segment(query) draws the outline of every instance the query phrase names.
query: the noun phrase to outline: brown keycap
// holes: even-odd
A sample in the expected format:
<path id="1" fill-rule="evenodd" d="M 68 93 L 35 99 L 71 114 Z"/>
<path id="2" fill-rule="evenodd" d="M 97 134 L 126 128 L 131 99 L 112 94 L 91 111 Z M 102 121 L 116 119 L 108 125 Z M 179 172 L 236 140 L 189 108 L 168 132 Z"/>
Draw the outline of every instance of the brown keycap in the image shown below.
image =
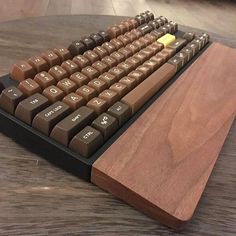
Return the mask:
<path id="1" fill-rule="evenodd" d="M 145 78 L 147 78 L 153 71 L 152 66 L 146 64 L 145 66 L 144 64 L 136 68 L 136 71 L 139 71 L 144 74 Z"/>
<path id="2" fill-rule="evenodd" d="M 31 125 L 31 123 L 36 114 L 38 113 L 44 109 L 50 104 L 48 99 L 42 95 L 38 93 L 35 94 L 21 101 L 18 105 L 15 112 L 15 116 L 26 123 L 30 125 Z"/>
<path id="3" fill-rule="evenodd" d="M 129 92 L 129 91 L 128 87 L 124 84 L 118 82 L 118 83 L 113 84 L 109 89 L 114 91 L 118 93 L 119 97 L 120 98 L 121 98 Z"/>
<path id="4" fill-rule="evenodd" d="M 61 65 L 62 68 L 68 72 L 68 74 L 72 75 L 74 73 L 78 71 L 79 71 L 79 66 L 74 62 L 70 60 L 65 60 L 67 61 L 64 61 Z"/>
<path id="5" fill-rule="evenodd" d="M 155 41 L 157 42 L 155 42 L 150 45 L 153 45 L 159 48 L 159 50 L 161 50 L 165 47 L 164 46 L 162 43 Z"/>
<path id="6" fill-rule="evenodd" d="M 105 72 L 109 69 L 109 66 L 106 64 L 100 61 L 97 61 L 93 63 L 92 66 L 93 67 L 101 74 Z"/>
<path id="7" fill-rule="evenodd" d="M 141 52 L 139 52 L 135 54 L 134 54 L 133 58 L 138 59 L 136 60 L 140 61 L 140 65 L 141 64 L 148 59 L 148 55 L 147 54 L 140 51 Z"/>
<path id="8" fill-rule="evenodd" d="M 34 56 L 28 59 L 28 63 L 33 67 L 36 72 L 47 71 L 49 70 L 49 65 L 42 57 L 38 56 Z"/>
<path id="9" fill-rule="evenodd" d="M 127 58 L 133 55 L 132 51 L 128 49 L 123 47 L 124 48 L 121 48 L 117 51 L 121 53 L 126 57 L 124 58 Z"/>
<path id="10" fill-rule="evenodd" d="M 62 90 L 57 87 L 53 85 L 51 86 L 50 86 L 45 89 L 44 88 L 43 95 L 49 99 L 49 101 L 54 102 L 61 100 L 65 95 L 65 94 Z"/>
<path id="11" fill-rule="evenodd" d="M 127 36 L 121 35 L 116 38 L 121 41 L 123 44 L 125 46 L 130 43 L 131 43 L 131 41 Z"/>
<path id="12" fill-rule="evenodd" d="M 147 41 L 148 39 L 149 44 L 150 44 L 156 41 L 157 38 L 153 35 L 149 33 L 144 36 L 144 37 Z"/>
<path id="13" fill-rule="evenodd" d="M 129 119 L 131 115 L 131 111 L 129 107 L 125 104 L 120 102 L 117 102 L 107 110 L 107 113 L 111 115 L 117 119 L 119 123 L 119 126 L 121 126 Z"/>
<path id="14" fill-rule="evenodd" d="M 87 126 L 75 136 L 70 143 L 69 148 L 75 152 L 78 153 L 84 157 L 88 158 L 90 156 L 103 144 L 103 138 L 101 133 L 95 129 L 90 126 Z"/>
<path id="15" fill-rule="evenodd" d="M 129 58 L 124 62 L 127 62 L 133 65 L 133 68 L 135 68 L 140 65 L 141 65 L 141 60 L 139 58 L 135 58 L 134 56 Z"/>
<path id="16" fill-rule="evenodd" d="M 143 42 L 139 40 L 135 40 L 132 44 L 136 46 L 136 48 L 137 46 L 140 51 L 142 49 L 147 46 L 143 43 Z"/>
<path id="17" fill-rule="evenodd" d="M 125 27 L 127 26 L 121 23 L 116 25 L 115 26 L 119 27 L 121 34 L 123 34 L 129 30 Z"/>
<path id="18" fill-rule="evenodd" d="M 153 53 L 153 55 L 159 52 L 160 51 L 158 46 L 154 43 L 155 44 L 150 44 L 150 45 L 146 47 L 146 49 L 151 50 Z"/>
<path id="19" fill-rule="evenodd" d="M 116 81 L 117 81 L 126 75 L 125 70 L 122 69 L 118 67 L 114 67 L 112 68 L 108 71 L 108 72 L 114 75 L 116 79 Z"/>
<path id="20" fill-rule="evenodd" d="M 119 63 L 125 60 L 125 57 L 122 53 L 118 52 L 113 52 L 110 56 L 112 57 Z"/>
<path id="21" fill-rule="evenodd" d="M 94 111 L 86 106 L 82 106 L 71 114 L 59 122 L 53 129 L 50 135 L 50 137 L 54 139 L 60 143 L 66 146 L 68 145 L 70 140 L 72 139 L 74 135 L 80 131 L 87 125 L 92 122 L 92 120 L 96 117 Z"/>
<path id="22" fill-rule="evenodd" d="M 31 65 L 30 65 L 26 62 L 25 61 L 21 61 L 21 62 L 14 64 L 11 71 L 10 75 L 12 79 L 19 81 L 21 81 L 27 78 L 33 78 L 35 76 L 36 72 Z"/>
<path id="23" fill-rule="evenodd" d="M 69 76 L 68 72 L 65 70 L 60 66 L 55 66 L 51 68 L 48 73 L 51 75 L 58 81 Z"/>
<path id="24" fill-rule="evenodd" d="M 53 50 L 56 55 L 60 58 L 61 62 L 65 61 L 66 60 L 71 59 L 71 55 L 69 51 L 64 47 L 60 47 L 56 48 Z"/>
<path id="25" fill-rule="evenodd" d="M 177 39 L 168 45 L 167 48 L 171 48 L 172 49 L 176 52 L 175 53 L 179 51 L 187 44 L 187 40 L 186 39 L 178 38 Z"/>
<path id="26" fill-rule="evenodd" d="M 58 101 L 53 104 L 36 115 L 34 119 L 33 120 L 32 125 L 34 128 L 47 135 L 49 135 L 53 127 L 61 120 L 68 115 L 71 111 L 70 107 L 66 104 L 62 102 Z"/>
<path id="27" fill-rule="evenodd" d="M 49 85 L 53 85 L 56 84 L 57 80 L 49 74 L 47 72 L 43 71 L 44 72 L 41 72 L 35 75 L 37 76 L 34 77 L 34 81 L 36 81 L 42 89 L 46 89 L 44 88 L 51 86 Z"/>
<path id="28" fill-rule="evenodd" d="M 69 79 L 66 78 L 61 80 L 57 83 L 57 87 L 61 89 L 61 90 L 65 92 L 65 94 L 68 94 L 75 91 L 77 88 L 78 87 L 76 83 Z"/>
<path id="29" fill-rule="evenodd" d="M 141 83 L 145 78 L 145 76 L 141 71 L 135 70 L 131 72 L 128 74 L 128 77 L 131 77 L 135 79 L 137 83 Z"/>
<path id="30" fill-rule="evenodd" d="M 89 86 L 93 88 L 99 93 L 106 89 L 108 87 L 107 84 L 107 83 L 100 79 L 95 79 L 91 80 L 88 84 L 88 86 Z"/>
<path id="31" fill-rule="evenodd" d="M 99 54 L 100 59 L 101 59 L 109 54 L 108 53 L 102 46 L 98 46 L 93 49 L 93 50 L 98 56 Z"/>
<path id="32" fill-rule="evenodd" d="M 87 101 L 88 101 L 97 95 L 97 94 L 96 90 L 86 85 L 83 85 L 83 86 L 77 89 L 76 92 L 77 94 L 81 96 Z"/>
<path id="33" fill-rule="evenodd" d="M 0 94 L 4 88 L 5 88 L 1 80 L 0 81 Z"/>
<path id="34" fill-rule="evenodd" d="M 146 38 L 142 37 L 138 39 L 143 42 L 145 45 L 146 46 L 148 46 L 150 43 Z"/>
<path id="35" fill-rule="evenodd" d="M 156 70 L 159 66 L 157 62 L 156 64 L 156 62 L 152 60 L 149 60 L 145 62 L 144 61 L 143 66 L 145 66 L 150 67 L 152 71 Z"/>
<path id="36" fill-rule="evenodd" d="M 106 113 L 103 113 L 92 122 L 92 126 L 101 132 L 103 136 L 105 142 L 105 140 L 106 140 L 114 134 L 118 128 L 119 127 L 117 119 L 110 115 Z"/>
<path id="37" fill-rule="evenodd" d="M 98 79 L 102 80 L 103 81 L 109 86 L 116 82 L 117 81 L 115 76 L 113 74 L 106 72 L 104 73 L 101 75 L 100 75 Z"/>
<path id="38" fill-rule="evenodd" d="M 135 29 L 134 29 L 130 31 L 134 34 L 136 34 L 136 37 L 139 38 L 143 35 L 142 34 L 139 30 Z"/>
<path id="39" fill-rule="evenodd" d="M 156 56 L 159 56 L 163 58 L 165 62 L 170 58 L 170 56 L 169 52 L 165 51 L 165 49 L 163 49 L 163 50 L 157 53 Z"/>
<path id="40" fill-rule="evenodd" d="M 86 67 L 81 70 L 81 73 L 85 74 L 90 80 L 91 80 L 98 77 L 100 75 L 99 71 L 98 71 L 94 68 L 90 66 L 88 66 Z"/>
<path id="41" fill-rule="evenodd" d="M 161 87 L 162 86 L 174 75 L 176 71 L 176 67 L 168 63 L 166 63 L 161 67 L 145 80 L 135 88 L 131 91 L 124 97 L 120 100 L 124 103 L 128 105 L 131 109 L 133 114 L 139 110 L 147 100 L 151 98 Z"/>
<path id="42" fill-rule="evenodd" d="M 109 66 L 109 68 L 111 68 L 117 65 L 118 63 L 113 57 L 107 56 L 105 57 L 101 60 L 101 61 Z"/>
<path id="43" fill-rule="evenodd" d="M 97 54 L 93 51 L 91 50 L 86 51 L 83 55 L 85 57 L 92 63 L 94 63 L 94 62 L 99 60 L 100 59 L 98 55 L 99 54 Z"/>
<path id="44" fill-rule="evenodd" d="M 128 33 L 123 34 L 131 40 L 131 42 L 132 42 L 137 39 L 138 39 L 137 35 L 136 34 L 131 32 L 126 32 Z"/>
<path id="45" fill-rule="evenodd" d="M 119 96 L 117 92 L 113 91 L 114 90 L 106 89 L 108 90 L 104 90 L 101 94 L 100 92 L 99 97 L 100 98 L 106 101 L 107 101 L 108 105 L 110 106 L 114 104 L 115 102 L 119 100 Z"/>
<path id="46" fill-rule="evenodd" d="M 15 109 L 19 102 L 25 98 L 24 94 L 17 88 L 13 86 L 4 89 L 0 95 L 0 107 L 4 110 L 11 114 L 13 114 L 15 110 Z"/>
<path id="47" fill-rule="evenodd" d="M 165 58 L 160 55 L 156 54 L 156 55 L 150 58 L 150 61 L 154 61 L 158 66 L 159 68 L 163 63 L 164 65 L 165 59 Z"/>
<path id="48" fill-rule="evenodd" d="M 115 38 L 121 34 L 121 31 L 119 27 L 117 26 L 111 26 L 113 27 L 109 27 L 107 30 L 107 32 L 110 37 L 111 38 Z"/>
<path id="49" fill-rule="evenodd" d="M 122 41 L 116 38 L 115 38 L 110 41 L 116 48 L 116 50 L 120 49 L 121 47 L 125 46 Z"/>
<path id="50" fill-rule="evenodd" d="M 90 80 L 87 76 L 79 72 L 77 72 L 73 74 L 70 76 L 70 79 L 76 83 L 79 87 L 88 83 Z"/>
<path id="51" fill-rule="evenodd" d="M 68 105 L 74 110 L 75 110 L 83 105 L 85 105 L 86 102 L 84 98 L 81 96 L 75 93 L 71 93 L 67 95 L 63 98 L 63 100 L 62 101 Z"/>
<path id="52" fill-rule="evenodd" d="M 87 104 L 87 106 L 95 111 L 97 115 L 100 115 L 101 113 L 106 111 L 108 107 L 108 103 L 104 100 L 100 98 L 96 97 L 94 97 L 94 98 L 90 100 Z"/>
<path id="53" fill-rule="evenodd" d="M 121 22 L 124 26 L 125 24 L 126 30 L 127 31 L 129 31 L 133 29 L 134 27 L 132 23 L 131 24 L 130 19 L 128 19 Z"/>
<path id="54" fill-rule="evenodd" d="M 134 66 L 130 63 L 126 61 L 127 62 L 121 62 L 121 63 L 117 65 L 117 67 L 125 71 L 126 75 L 127 74 L 133 69 L 134 69 Z"/>
<path id="55" fill-rule="evenodd" d="M 42 90 L 41 89 L 39 85 L 34 80 L 30 79 L 26 79 L 26 80 L 21 81 L 18 86 L 18 87 L 22 92 L 25 96 L 29 96 L 34 94 L 37 93 L 41 93 Z"/>
<path id="56" fill-rule="evenodd" d="M 61 63 L 60 59 L 54 52 L 49 50 L 50 51 L 43 52 L 41 55 L 41 56 L 50 66 L 51 67 L 57 65 L 59 65 Z"/>
<path id="57" fill-rule="evenodd" d="M 146 54 L 148 59 L 152 56 L 155 55 L 155 51 L 147 47 L 145 48 L 140 51 L 141 53 L 145 53 Z"/>
<path id="58" fill-rule="evenodd" d="M 171 48 L 165 48 L 160 52 L 163 56 L 163 54 L 167 54 L 168 55 L 167 58 L 168 59 L 172 57 L 175 53 L 175 50 Z"/>
<path id="59" fill-rule="evenodd" d="M 81 69 L 87 66 L 91 65 L 91 63 L 87 58 L 82 55 L 77 55 L 79 56 L 75 56 L 72 61 L 76 63 L 79 67 Z"/>
<path id="60" fill-rule="evenodd" d="M 106 42 L 102 44 L 102 47 L 110 54 L 116 50 L 116 48 L 113 44 L 109 42 Z"/>
<path id="61" fill-rule="evenodd" d="M 138 27 L 139 24 L 138 21 L 133 18 L 131 18 L 130 20 L 129 18 L 129 22 L 133 25 L 134 28 Z"/>
<path id="62" fill-rule="evenodd" d="M 139 51 L 139 48 L 131 43 L 131 44 L 126 45 L 126 47 L 125 48 L 132 51 L 133 54 Z"/>
<path id="63" fill-rule="evenodd" d="M 137 82 L 134 78 L 126 76 L 124 77 L 123 78 L 119 80 L 119 82 L 126 85 L 129 91 L 130 90 L 132 89 L 136 86 Z"/>

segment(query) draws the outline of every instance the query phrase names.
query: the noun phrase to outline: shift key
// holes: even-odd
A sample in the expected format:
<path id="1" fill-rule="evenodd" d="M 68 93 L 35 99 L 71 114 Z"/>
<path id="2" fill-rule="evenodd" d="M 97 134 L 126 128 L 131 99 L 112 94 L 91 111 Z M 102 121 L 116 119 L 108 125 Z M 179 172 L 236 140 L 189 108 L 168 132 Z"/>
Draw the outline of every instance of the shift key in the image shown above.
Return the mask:
<path id="1" fill-rule="evenodd" d="M 60 121 L 68 115 L 70 114 L 71 110 L 69 106 L 62 102 L 58 101 L 59 102 L 56 102 L 52 105 L 42 111 L 36 115 L 34 119 L 33 118 L 32 126 L 36 129 L 47 135 L 49 135 L 54 126 Z"/>

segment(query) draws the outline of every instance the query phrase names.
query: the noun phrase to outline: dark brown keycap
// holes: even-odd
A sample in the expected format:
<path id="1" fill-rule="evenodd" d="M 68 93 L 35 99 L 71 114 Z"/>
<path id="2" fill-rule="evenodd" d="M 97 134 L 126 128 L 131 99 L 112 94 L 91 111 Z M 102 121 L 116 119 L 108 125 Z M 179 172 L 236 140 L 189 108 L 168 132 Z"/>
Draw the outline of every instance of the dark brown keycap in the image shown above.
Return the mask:
<path id="1" fill-rule="evenodd" d="M 113 44 L 109 42 L 106 42 L 102 44 L 102 47 L 110 54 L 116 50 L 116 48 Z"/>
<path id="2" fill-rule="evenodd" d="M 99 97 L 100 98 L 106 101 L 107 101 L 108 105 L 110 106 L 114 104 L 115 102 L 119 100 L 119 96 L 117 92 L 113 91 L 114 90 L 106 89 L 108 90 L 104 90 L 101 94 L 100 92 Z"/>
<path id="3" fill-rule="evenodd" d="M 75 62 L 79 67 L 81 69 L 87 66 L 91 65 L 91 63 L 87 58 L 82 55 L 79 55 L 73 58 L 73 62 Z"/>
<path id="4" fill-rule="evenodd" d="M 121 31 L 119 27 L 117 26 L 112 26 L 108 28 L 107 31 L 108 34 L 111 39 L 114 38 L 118 37 L 121 33 Z"/>
<path id="5" fill-rule="evenodd" d="M 105 72 L 109 69 L 109 66 L 101 61 L 97 61 L 93 63 L 92 66 L 93 67 L 101 74 Z"/>
<path id="6" fill-rule="evenodd" d="M 194 56 L 199 50 L 198 45 L 196 43 L 190 42 L 189 45 L 188 43 L 186 47 L 192 50 Z"/>
<path id="7" fill-rule="evenodd" d="M 53 50 L 56 55 L 60 58 L 61 62 L 65 61 L 66 60 L 71 59 L 71 55 L 69 51 L 64 47 L 60 47 L 56 48 Z"/>
<path id="8" fill-rule="evenodd" d="M 18 87 L 22 92 L 25 96 L 29 96 L 34 94 L 37 93 L 41 93 L 42 90 L 41 89 L 37 82 L 33 81 L 35 80 L 30 79 L 26 79 L 26 80 L 21 81 L 18 86 Z"/>
<path id="9" fill-rule="evenodd" d="M 63 91 L 64 91 L 65 94 L 68 94 L 75 91 L 77 88 L 78 87 L 76 83 L 71 80 L 67 78 L 61 80 L 57 83 L 57 87 L 61 89 Z"/>
<path id="10" fill-rule="evenodd" d="M 49 65 L 42 57 L 38 56 L 34 56 L 30 58 L 29 57 L 28 62 L 33 68 L 36 72 L 47 71 L 49 70 Z"/>
<path id="11" fill-rule="evenodd" d="M 101 35 L 97 34 L 93 34 L 95 33 L 91 34 L 90 35 L 89 37 L 95 42 L 96 46 L 97 46 L 101 45 L 104 41 L 104 39 Z"/>
<path id="12" fill-rule="evenodd" d="M 124 35 L 121 35 L 116 38 L 122 42 L 124 46 L 130 43 L 131 43 L 131 41 L 128 37 Z"/>
<path id="13" fill-rule="evenodd" d="M 148 11 L 144 12 L 149 16 L 149 20 L 154 20 L 154 14 L 152 12 Z"/>
<path id="14" fill-rule="evenodd" d="M 95 79 L 91 80 L 88 84 L 88 86 L 89 86 L 93 88 L 99 93 L 106 89 L 108 87 L 107 83 L 100 79 Z"/>
<path id="15" fill-rule="evenodd" d="M 83 130 L 78 133 L 72 140 L 69 145 L 69 148 L 75 152 L 78 153 L 84 157 L 88 158 L 90 156 L 103 144 L 103 139 L 102 135 L 99 131 L 95 129 L 90 126 L 86 126 Z"/>
<path id="16" fill-rule="evenodd" d="M 183 39 L 186 39 L 188 43 L 189 42 L 192 41 L 195 37 L 195 33 L 193 32 L 187 32 L 183 35 Z"/>
<path id="17" fill-rule="evenodd" d="M 71 114 L 59 122 L 53 129 L 50 135 L 50 137 L 54 139 L 60 143 L 66 146 L 68 145 L 70 140 L 72 139 L 74 135 L 80 131 L 87 125 L 92 122 L 92 121 L 96 116 L 95 117 L 95 112 L 91 109 L 85 106 L 82 106 Z"/>
<path id="18" fill-rule="evenodd" d="M 187 61 L 189 61 L 193 56 L 193 51 L 189 48 L 185 47 L 180 51 L 186 54 L 187 56 Z"/>
<path id="19" fill-rule="evenodd" d="M 104 73 L 101 75 L 100 75 L 98 79 L 102 80 L 103 81 L 108 85 L 106 86 L 109 86 L 116 82 L 117 81 L 115 76 L 113 74 L 106 72 Z"/>
<path id="20" fill-rule="evenodd" d="M 143 74 L 141 71 L 135 70 L 131 72 L 128 74 L 128 77 L 134 78 L 138 84 L 142 82 L 145 78 L 144 72 Z"/>
<path id="21" fill-rule="evenodd" d="M 64 61 L 61 65 L 62 68 L 67 71 L 69 75 L 70 75 L 78 71 L 79 71 L 79 66 L 74 62 L 70 60 L 65 60 L 67 61 Z"/>
<path id="22" fill-rule="evenodd" d="M 61 120 L 68 115 L 71 111 L 70 107 L 66 104 L 62 102 L 58 101 L 59 102 L 56 102 L 47 108 L 37 114 L 33 120 L 32 125 L 34 128 L 47 135 L 49 135 L 53 127 Z"/>
<path id="23" fill-rule="evenodd" d="M 150 25 L 148 24 L 144 24 L 142 25 L 137 28 L 142 34 L 143 35 L 144 35 L 151 32 L 153 29 L 154 28 Z"/>
<path id="24" fill-rule="evenodd" d="M 93 49 L 93 50 L 98 56 L 99 54 L 100 59 L 101 59 L 109 54 L 108 53 L 102 46 L 98 46 Z"/>
<path id="25" fill-rule="evenodd" d="M 176 40 L 168 45 L 167 48 L 171 48 L 171 49 L 175 50 L 175 53 L 179 51 L 187 44 L 187 40 L 186 39 L 178 38 Z"/>
<path id="26" fill-rule="evenodd" d="M 68 49 L 72 56 L 75 56 L 79 54 L 83 54 L 87 49 L 86 47 L 82 42 L 78 41 L 74 41 L 69 45 Z"/>
<path id="27" fill-rule="evenodd" d="M 184 61 L 183 58 L 176 56 L 172 57 L 169 61 L 168 59 L 168 63 L 169 63 L 175 66 L 176 67 L 176 71 L 180 70 L 183 66 L 184 65 Z"/>
<path id="28" fill-rule="evenodd" d="M 58 81 L 69 76 L 68 72 L 65 70 L 60 66 L 55 66 L 51 68 L 48 73 L 51 75 Z"/>
<path id="29" fill-rule="evenodd" d="M 54 102 L 61 100 L 65 95 L 65 93 L 59 88 L 53 85 L 51 86 L 50 86 L 44 89 L 43 94 L 44 96 L 48 98 L 49 101 Z"/>
<path id="30" fill-rule="evenodd" d="M 107 56 L 103 58 L 102 59 L 101 61 L 109 66 L 109 68 L 111 68 L 117 65 L 118 63 L 113 57 Z"/>
<path id="31" fill-rule="evenodd" d="M 85 74 L 90 80 L 91 80 L 98 77 L 100 75 L 99 71 L 98 71 L 94 68 L 90 66 L 88 66 L 86 67 L 81 70 L 81 73 Z"/>
<path id="32" fill-rule="evenodd" d="M 97 95 L 97 94 L 96 90 L 86 85 L 83 85 L 83 86 L 77 89 L 76 92 L 77 94 L 81 96 L 87 101 L 88 101 Z"/>
<path id="33" fill-rule="evenodd" d="M 124 48 L 121 48 L 117 51 L 121 53 L 126 57 L 124 58 L 127 58 L 133 55 L 132 51 L 129 49 L 122 47 Z"/>
<path id="34" fill-rule="evenodd" d="M 131 72 L 132 69 L 134 69 L 134 66 L 130 63 L 126 61 L 127 62 L 122 62 L 117 65 L 117 67 L 125 71 L 125 74 L 129 74 L 127 73 Z"/>
<path id="35" fill-rule="evenodd" d="M 93 51 L 91 50 L 86 51 L 83 55 L 85 57 L 92 63 L 94 63 L 94 62 L 99 60 L 101 58 L 97 55 L 99 54 L 97 54 Z"/>
<path id="36" fill-rule="evenodd" d="M 115 76 L 116 80 L 117 81 L 126 75 L 125 70 L 122 69 L 118 67 L 114 67 L 112 68 L 107 72 L 113 74 Z"/>
<path id="37" fill-rule="evenodd" d="M 75 73 L 70 76 L 70 80 L 74 81 L 79 87 L 88 83 L 90 80 L 87 76 L 79 72 L 77 72 Z"/>
<path id="38" fill-rule="evenodd" d="M 126 85 L 129 91 L 135 87 L 137 83 L 137 82 L 134 78 L 126 76 L 124 77 L 123 78 L 119 80 L 119 82 Z"/>
<path id="39" fill-rule="evenodd" d="M 126 59 L 125 56 L 121 53 L 116 51 L 116 52 L 111 53 L 110 57 L 111 56 L 112 57 L 119 63 L 125 60 Z"/>
<path id="40" fill-rule="evenodd" d="M 149 33 L 153 35 L 157 38 L 157 39 L 163 36 L 164 34 L 165 33 L 159 30 L 154 30 Z"/>
<path id="41" fill-rule="evenodd" d="M 92 124 L 93 127 L 101 132 L 103 136 L 105 142 L 108 138 L 109 138 L 116 132 L 119 127 L 117 119 L 110 115 L 106 113 L 103 113 L 93 121 Z"/>
<path id="42" fill-rule="evenodd" d="M 80 41 L 86 46 L 87 50 L 90 50 L 97 46 L 94 40 L 89 37 L 82 37 Z"/>
<path id="43" fill-rule="evenodd" d="M 51 67 L 57 65 L 59 65 L 61 63 L 60 59 L 57 54 L 56 54 L 52 51 L 48 50 L 50 51 L 43 52 L 41 55 L 41 56 L 50 66 Z"/>
<path id="44" fill-rule="evenodd" d="M 13 114 L 15 110 L 15 109 L 19 102 L 25 98 L 24 94 L 17 88 L 13 86 L 4 89 L 0 95 L 0 107 L 4 110 L 11 114 Z"/>
<path id="45" fill-rule="evenodd" d="M 181 58 L 182 59 L 184 64 L 186 64 L 188 61 L 188 54 L 181 50 L 181 51 L 174 55 Z"/>
<path id="46" fill-rule="evenodd" d="M 114 46 L 115 46 L 117 50 L 124 46 L 125 46 L 122 41 L 116 38 L 115 38 L 110 41 Z"/>
<path id="47" fill-rule="evenodd" d="M 44 88 L 51 86 L 49 85 L 53 85 L 56 84 L 57 80 L 49 74 L 47 72 L 43 71 L 44 72 L 41 72 L 35 75 L 37 76 L 34 77 L 34 81 L 36 81 L 42 89 L 46 89 Z"/>
<path id="48" fill-rule="evenodd" d="M 102 37 L 103 37 L 104 42 L 105 41 L 109 41 L 110 39 L 110 38 L 106 31 L 99 31 L 98 34 Z"/>
<path id="49" fill-rule="evenodd" d="M 75 93 L 71 93 L 67 95 L 63 98 L 63 100 L 62 101 L 68 105 L 74 110 L 75 110 L 83 105 L 85 105 L 86 102 L 84 98 L 81 96 Z"/>
<path id="50" fill-rule="evenodd" d="M 132 111 L 132 115 L 133 114 L 139 110 L 147 101 L 149 99 L 170 79 L 172 78 L 176 71 L 176 67 L 168 63 L 165 63 L 164 65 L 157 70 L 145 80 L 136 87 L 125 96 L 120 101 L 128 105 Z"/>
<path id="51" fill-rule="evenodd" d="M 101 113 L 106 111 L 108 107 L 108 103 L 104 100 L 100 98 L 96 97 L 92 99 L 87 103 L 87 105 L 88 107 L 94 110 L 97 115 L 100 115 Z"/>
<path id="52" fill-rule="evenodd" d="M 26 62 L 25 61 L 21 61 L 21 62 L 14 64 L 11 71 L 10 75 L 12 79 L 19 81 L 21 81 L 28 78 L 33 78 L 35 76 L 36 72 L 31 65 L 30 65 Z"/>
<path id="53" fill-rule="evenodd" d="M 15 115 L 18 118 L 24 122 L 30 125 L 31 125 L 31 123 L 36 114 L 37 114 L 44 109 L 50 104 L 48 99 L 42 95 L 38 93 L 35 94 L 21 101 L 16 108 Z"/>
<path id="54" fill-rule="evenodd" d="M 115 104 L 110 107 L 107 111 L 107 113 L 114 117 L 118 120 L 119 126 L 122 126 L 131 116 L 131 111 L 129 107 L 125 104 L 121 102 L 116 102 Z"/>
<path id="55" fill-rule="evenodd" d="M 136 15 L 135 18 L 135 19 L 139 24 L 140 25 L 144 24 L 145 22 L 146 24 L 145 19 L 144 17 L 140 15 Z"/>
<path id="56" fill-rule="evenodd" d="M 151 21 L 150 22 L 149 20 L 148 25 L 150 25 L 154 30 L 159 28 L 159 26 L 160 26 L 158 22 L 154 20 Z"/>
<path id="57" fill-rule="evenodd" d="M 119 97 L 120 98 L 121 98 L 129 92 L 129 90 L 127 86 L 125 84 L 121 83 L 117 82 L 119 83 L 116 83 L 112 85 L 111 85 L 109 89 L 114 91 L 118 93 Z"/>

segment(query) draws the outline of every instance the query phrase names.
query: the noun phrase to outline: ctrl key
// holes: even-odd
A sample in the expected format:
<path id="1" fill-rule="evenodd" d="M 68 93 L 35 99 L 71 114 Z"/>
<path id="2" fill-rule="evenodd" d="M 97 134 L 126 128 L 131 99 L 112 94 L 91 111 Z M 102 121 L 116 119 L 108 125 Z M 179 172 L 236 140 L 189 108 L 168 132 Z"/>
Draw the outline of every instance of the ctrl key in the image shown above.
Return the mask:
<path id="1" fill-rule="evenodd" d="M 95 152 L 103 143 L 103 139 L 102 135 L 99 131 L 95 129 L 90 126 L 86 126 L 83 130 L 78 133 L 72 140 L 69 145 L 69 148 L 79 154 L 87 158 Z"/>

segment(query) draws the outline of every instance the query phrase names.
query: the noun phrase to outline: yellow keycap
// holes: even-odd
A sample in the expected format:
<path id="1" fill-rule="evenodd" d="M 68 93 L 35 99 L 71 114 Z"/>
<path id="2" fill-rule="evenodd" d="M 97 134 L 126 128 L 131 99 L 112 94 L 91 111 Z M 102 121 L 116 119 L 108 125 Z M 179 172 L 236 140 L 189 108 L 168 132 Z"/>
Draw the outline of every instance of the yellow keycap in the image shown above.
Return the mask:
<path id="1" fill-rule="evenodd" d="M 166 47 L 171 43 L 174 41 L 175 41 L 176 37 L 175 36 L 168 33 L 166 34 L 157 40 L 159 42 L 163 44 L 164 46 L 165 47 Z"/>

